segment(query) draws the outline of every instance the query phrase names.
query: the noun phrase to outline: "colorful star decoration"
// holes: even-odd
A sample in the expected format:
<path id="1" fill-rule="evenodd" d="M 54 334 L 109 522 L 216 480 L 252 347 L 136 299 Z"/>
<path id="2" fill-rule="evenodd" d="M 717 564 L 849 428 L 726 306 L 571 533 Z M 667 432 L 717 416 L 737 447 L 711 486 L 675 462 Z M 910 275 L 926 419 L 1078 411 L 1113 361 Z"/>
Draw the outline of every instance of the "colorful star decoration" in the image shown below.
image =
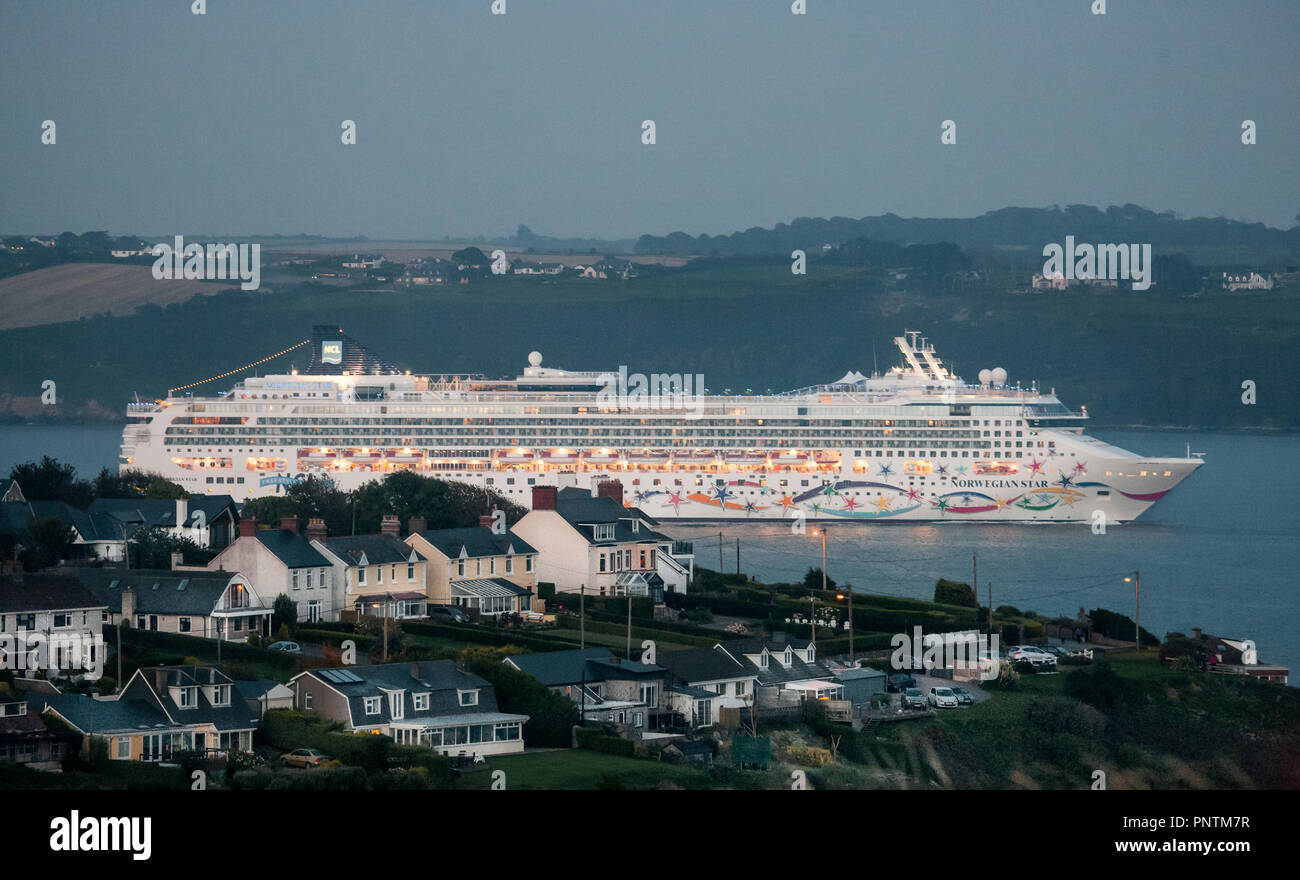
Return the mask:
<path id="1" fill-rule="evenodd" d="M 883 512 L 891 510 L 889 497 L 881 497 L 875 500 L 875 504 L 879 511 Z"/>
<path id="2" fill-rule="evenodd" d="M 1042 472 L 1042 463 L 1034 458 L 1029 465 L 1031 474 L 1036 474 Z"/>
<path id="3" fill-rule="evenodd" d="M 670 492 L 667 500 L 665 506 L 670 505 L 674 507 L 675 513 L 679 513 L 680 507 L 681 504 L 685 503 L 680 492 Z"/>
<path id="4" fill-rule="evenodd" d="M 1075 472 L 1082 472 L 1086 474 L 1086 463 L 1079 462 L 1074 466 Z"/>
<path id="5" fill-rule="evenodd" d="M 892 475 L 892 470 L 890 465 L 886 464 L 882 464 L 880 467 L 880 476 L 888 476 Z"/>
<path id="6" fill-rule="evenodd" d="M 1072 478 L 1064 474 L 1062 474 L 1060 478 L 1056 482 L 1063 488 L 1067 488 L 1072 485 Z"/>
<path id="7" fill-rule="evenodd" d="M 846 510 L 853 514 L 858 504 L 856 497 L 846 496 L 845 501 Z"/>
<path id="8" fill-rule="evenodd" d="M 912 488 L 908 490 L 907 494 L 908 500 L 915 501 L 919 500 L 919 496 L 917 490 Z"/>
<path id="9" fill-rule="evenodd" d="M 783 495 L 780 500 L 783 514 L 791 507 L 797 507 L 793 497 L 788 495 Z"/>
<path id="10" fill-rule="evenodd" d="M 949 506 L 948 502 L 943 497 L 931 502 L 941 513 L 945 513 Z"/>
<path id="11" fill-rule="evenodd" d="M 948 472 L 946 466 L 942 465 L 938 465 L 936 469 L 936 475 L 941 476 L 947 476 Z"/>

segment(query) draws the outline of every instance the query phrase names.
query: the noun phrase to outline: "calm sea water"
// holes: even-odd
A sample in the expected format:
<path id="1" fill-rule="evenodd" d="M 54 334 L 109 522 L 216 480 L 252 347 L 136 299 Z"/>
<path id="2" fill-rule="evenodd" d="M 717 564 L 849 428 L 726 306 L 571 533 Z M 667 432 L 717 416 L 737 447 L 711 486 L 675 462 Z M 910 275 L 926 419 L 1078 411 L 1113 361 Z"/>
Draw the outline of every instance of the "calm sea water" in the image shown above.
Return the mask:
<path id="1" fill-rule="evenodd" d="M 1206 464 L 1137 522 L 1108 528 L 1106 535 L 1094 535 L 1086 524 L 981 525 L 977 524 L 835 523 L 828 534 L 828 575 L 858 591 L 930 599 L 936 579 L 946 577 L 970 582 L 973 552 L 978 555 L 980 600 L 986 601 L 988 582 L 993 582 L 993 601 L 1055 616 L 1098 607 L 1133 613 L 1133 586 L 1122 579 L 1137 569 L 1141 572 L 1141 616 L 1144 627 L 1157 634 L 1200 627 L 1217 635 L 1255 639 L 1263 659 L 1300 670 L 1300 597 L 1295 588 L 1300 566 L 1300 466 L 1300 436 L 1198 432 L 1093 430 L 1097 436 L 1142 454 L 1182 456 L 1188 446 L 1205 454 Z M 792 535 L 786 524 L 666 525 L 668 534 L 694 542 L 699 563 L 716 568 L 721 531 L 725 570 L 735 570 L 735 539 L 740 538 L 740 570 L 762 581 L 791 581 L 820 564 L 820 538 Z M 8 474 L 12 464 L 49 455 L 75 465 L 84 476 L 116 465 L 121 427 L 97 426 L 0 426 L 0 474 Z"/>

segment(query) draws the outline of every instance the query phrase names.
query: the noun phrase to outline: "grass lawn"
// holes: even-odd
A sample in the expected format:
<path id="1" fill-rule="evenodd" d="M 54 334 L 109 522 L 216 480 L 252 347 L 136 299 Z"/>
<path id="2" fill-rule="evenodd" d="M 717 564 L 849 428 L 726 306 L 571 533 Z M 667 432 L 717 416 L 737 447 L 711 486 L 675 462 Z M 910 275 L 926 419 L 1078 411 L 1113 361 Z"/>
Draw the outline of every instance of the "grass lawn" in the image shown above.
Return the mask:
<path id="1" fill-rule="evenodd" d="M 497 757 L 489 759 L 491 770 L 504 770 L 509 789 L 546 789 L 591 790 L 599 788 L 602 778 L 609 780 L 616 776 L 622 788 L 653 789 L 664 779 L 686 788 L 708 788 L 710 781 L 709 772 L 696 767 L 670 764 L 654 760 L 623 757 L 581 749 L 571 749 Z M 479 772 L 466 777 L 461 781 L 464 788 L 485 789 L 491 785 L 491 772 Z"/>

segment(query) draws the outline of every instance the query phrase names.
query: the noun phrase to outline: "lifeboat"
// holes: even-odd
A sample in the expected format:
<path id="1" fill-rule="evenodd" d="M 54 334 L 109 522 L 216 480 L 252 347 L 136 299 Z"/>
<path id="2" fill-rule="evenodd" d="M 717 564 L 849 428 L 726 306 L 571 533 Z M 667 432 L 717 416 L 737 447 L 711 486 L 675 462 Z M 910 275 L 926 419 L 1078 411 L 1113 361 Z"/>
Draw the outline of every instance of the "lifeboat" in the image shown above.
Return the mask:
<path id="1" fill-rule="evenodd" d="M 592 450 L 585 450 L 582 454 L 582 461 L 595 465 L 615 463 L 620 460 L 620 455 L 616 450 L 610 449 L 596 449 Z"/>
<path id="2" fill-rule="evenodd" d="M 360 449 L 349 449 L 344 451 L 343 458 L 350 462 L 361 464 L 375 463 L 383 459 L 383 453 L 378 450 L 374 450 L 366 448 Z"/>
<path id="3" fill-rule="evenodd" d="M 336 460 L 338 456 L 336 452 L 326 448 L 313 448 L 309 449 L 300 449 L 298 453 L 298 460 L 310 463 L 330 463 Z"/>
<path id="4" fill-rule="evenodd" d="M 405 448 L 388 450 L 386 456 L 387 460 L 395 464 L 406 463 L 416 463 L 424 460 L 424 453 L 420 450 Z"/>
<path id="5" fill-rule="evenodd" d="M 536 457 L 534 453 L 529 450 L 520 448 L 498 450 L 496 454 L 496 458 L 499 463 L 506 464 L 526 464 L 532 462 Z"/>
<path id="6" fill-rule="evenodd" d="M 674 452 L 673 457 L 675 463 L 689 465 L 704 465 L 713 463 L 716 458 L 715 454 L 710 450 L 706 449 L 697 449 L 693 450 L 685 450 Z"/>
<path id="7" fill-rule="evenodd" d="M 541 458 L 546 464 L 557 465 L 574 464 L 578 462 L 579 458 L 579 451 L 563 448 L 544 450 L 541 454 Z"/>
<path id="8" fill-rule="evenodd" d="M 807 453 L 790 450 L 785 450 L 773 454 L 771 459 L 774 465 L 793 467 L 805 465 L 809 457 Z"/>
<path id="9" fill-rule="evenodd" d="M 670 454 L 664 451 L 643 449 L 630 451 L 627 456 L 628 463 L 637 464 L 663 464 L 667 462 Z"/>
<path id="10" fill-rule="evenodd" d="M 760 465 L 765 463 L 767 459 L 766 454 L 761 450 L 733 450 L 724 453 L 724 459 L 728 464 L 739 465 Z"/>

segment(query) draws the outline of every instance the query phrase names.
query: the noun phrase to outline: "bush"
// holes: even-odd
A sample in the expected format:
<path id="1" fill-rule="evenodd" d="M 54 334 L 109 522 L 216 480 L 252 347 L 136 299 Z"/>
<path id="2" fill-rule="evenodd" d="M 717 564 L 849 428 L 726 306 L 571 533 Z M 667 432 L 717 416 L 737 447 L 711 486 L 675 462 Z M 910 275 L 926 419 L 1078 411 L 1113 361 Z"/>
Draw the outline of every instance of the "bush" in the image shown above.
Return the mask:
<path id="1" fill-rule="evenodd" d="M 369 788 L 367 773 L 360 767 L 326 767 L 302 772 L 278 772 L 265 768 L 238 772 L 231 778 L 230 785 L 232 789 L 245 790 L 336 791 L 341 790 L 365 790 Z"/>
<path id="2" fill-rule="evenodd" d="M 1111 710 L 1130 695 L 1130 688 L 1127 682 L 1118 676 L 1107 662 L 1099 662 L 1088 668 L 1077 669 L 1070 672 L 1065 679 L 1063 690 L 1066 695 L 1103 710 Z"/>
<path id="3" fill-rule="evenodd" d="M 972 607 L 978 607 L 975 592 L 969 584 L 952 581 L 941 577 L 937 582 L 934 593 L 934 603 L 957 605 Z"/>
<path id="4" fill-rule="evenodd" d="M 1014 688 L 1020 679 L 1020 675 L 1012 664 L 1004 660 L 999 660 L 999 673 L 997 677 L 991 680 L 981 682 L 981 687 L 986 690 L 1010 690 Z"/>
<path id="5" fill-rule="evenodd" d="M 505 713 L 526 715 L 530 718 L 524 725 L 522 733 L 525 744 L 533 747 L 544 746 L 560 748 L 569 748 L 572 728 L 579 720 L 579 709 L 568 697 L 553 692 L 538 680 L 529 675 L 504 664 L 492 652 L 469 654 L 469 666 L 472 671 L 492 683 L 500 710 Z"/>
<path id="6" fill-rule="evenodd" d="M 1053 695 L 1038 698 L 1031 703 L 1028 710 L 1028 719 L 1031 724 L 1050 733 L 1068 733 L 1088 737 L 1096 737 L 1103 732 L 1106 722 L 1105 717 L 1093 707 L 1074 699 Z"/>
<path id="7" fill-rule="evenodd" d="M 635 757 L 635 745 L 631 740 L 623 739 L 619 737 L 606 735 L 598 728 L 583 727 L 577 730 L 577 747 L 594 751 L 626 757 Z"/>

